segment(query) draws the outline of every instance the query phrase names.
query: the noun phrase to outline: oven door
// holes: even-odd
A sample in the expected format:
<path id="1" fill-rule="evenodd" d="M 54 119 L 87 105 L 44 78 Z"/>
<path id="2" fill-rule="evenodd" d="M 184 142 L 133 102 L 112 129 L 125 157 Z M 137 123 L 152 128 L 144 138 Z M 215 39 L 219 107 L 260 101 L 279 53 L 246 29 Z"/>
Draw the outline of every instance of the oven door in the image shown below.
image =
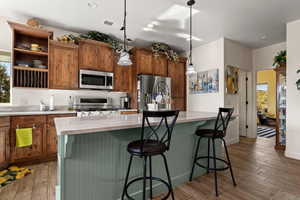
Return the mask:
<path id="1" fill-rule="evenodd" d="M 89 70 L 80 70 L 80 88 L 89 89 L 107 89 L 106 84 L 107 80 L 106 79 L 106 72 L 102 72 Z"/>

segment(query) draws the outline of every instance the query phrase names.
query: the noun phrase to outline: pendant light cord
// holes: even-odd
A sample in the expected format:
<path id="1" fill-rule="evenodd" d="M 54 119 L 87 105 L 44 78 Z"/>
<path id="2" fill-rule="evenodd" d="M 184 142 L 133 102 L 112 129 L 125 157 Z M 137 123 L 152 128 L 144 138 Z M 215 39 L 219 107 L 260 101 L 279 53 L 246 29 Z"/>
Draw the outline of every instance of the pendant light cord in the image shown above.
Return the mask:
<path id="1" fill-rule="evenodd" d="M 189 57 L 190 61 L 190 64 L 192 64 L 192 3 L 190 6 L 190 57 L 189 55 L 190 59 Z"/>
<path id="2" fill-rule="evenodd" d="M 123 26 L 124 32 L 124 47 L 123 47 L 125 52 L 126 50 L 127 52 L 127 46 L 126 39 L 127 41 L 126 28 L 127 23 L 126 25 L 127 11 L 127 0 L 124 0 L 124 22 Z"/>

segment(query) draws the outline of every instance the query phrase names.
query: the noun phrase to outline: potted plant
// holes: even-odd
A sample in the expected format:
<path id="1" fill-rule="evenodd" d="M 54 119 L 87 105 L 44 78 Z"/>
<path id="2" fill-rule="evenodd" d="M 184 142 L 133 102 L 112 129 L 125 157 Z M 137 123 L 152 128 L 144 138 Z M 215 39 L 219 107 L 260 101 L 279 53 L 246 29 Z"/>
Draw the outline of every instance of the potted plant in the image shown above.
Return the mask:
<path id="1" fill-rule="evenodd" d="M 298 91 L 299 89 L 300 91 L 300 79 L 298 79 L 296 83 Z M 298 72 L 297 73 L 299 74 L 300 73 L 300 69 L 296 71 Z"/>
<path id="2" fill-rule="evenodd" d="M 274 57 L 274 61 L 273 66 L 280 67 L 285 67 L 286 65 L 286 58 L 287 54 L 286 50 L 281 50 L 283 51 L 278 52 L 276 56 Z"/>

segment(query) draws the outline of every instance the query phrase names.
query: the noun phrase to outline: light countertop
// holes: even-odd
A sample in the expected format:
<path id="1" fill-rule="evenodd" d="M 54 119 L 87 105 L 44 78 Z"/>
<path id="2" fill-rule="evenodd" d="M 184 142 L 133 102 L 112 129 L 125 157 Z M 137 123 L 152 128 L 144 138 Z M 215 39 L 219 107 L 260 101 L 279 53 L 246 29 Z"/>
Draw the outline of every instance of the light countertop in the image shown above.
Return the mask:
<path id="1" fill-rule="evenodd" d="M 57 132 L 57 135 L 69 135 L 80 134 L 101 132 L 106 131 L 119 130 L 133 128 L 137 128 L 141 127 L 142 123 L 142 114 L 138 114 L 122 115 L 117 114 L 115 115 L 89 117 L 79 118 L 75 117 L 61 118 L 55 118 L 55 124 Z M 209 120 L 217 118 L 217 113 L 201 112 L 180 112 L 179 116 L 176 123 L 183 123 L 197 121 Z M 151 123 L 156 123 L 157 121 L 152 120 Z"/>
<path id="2" fill-rule="evenodd" d="M 11 111 L 1 111 L 0 109 L 0 117 L 17 116 L 35 115 L 43 115 L 60 114 L 76 114 L 76 111 L 63 110 L 57 109 L 59 110 L 49 111 L 45 111 L 33 110 L 29 110 Z"/>

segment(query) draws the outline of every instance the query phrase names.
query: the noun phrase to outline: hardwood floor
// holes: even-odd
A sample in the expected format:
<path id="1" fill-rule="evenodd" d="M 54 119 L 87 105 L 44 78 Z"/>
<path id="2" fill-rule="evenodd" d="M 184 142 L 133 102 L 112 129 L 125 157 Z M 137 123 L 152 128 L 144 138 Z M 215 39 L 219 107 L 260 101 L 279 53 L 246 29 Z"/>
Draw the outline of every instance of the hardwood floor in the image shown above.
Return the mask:
<path id="1" fill-rule="evenodd" d="M 176 187 L 175 192 L 175 196 L 176 200 L 210 200 L 214 199 L 227 200 L 262 200 L 266 199 L 275 200 L 300 200 L 300 161 L 285 158 L 282 152 L 276 152 L 274 149 L 274 140 L 261 138 L 256 140 L 241 138 L 241 142 L 230 146 L 229 151 L 233 166 L 238 186 L 234 187 L 232 184 L 229 171 L 218 173 L 220 197 L 216 198 L 214 191 L 214 180 L 213 173 L 197 178 L 192 182 Z M 30 166 L 35 170 L 33 174 L 19 181 L 0 189 L 0 200 L 54 200 L 55 194 L 56 172 L 56 162 L 51 162 L 39 165 Z M 159 197 L 154 199 L 159 200 Z"/>

